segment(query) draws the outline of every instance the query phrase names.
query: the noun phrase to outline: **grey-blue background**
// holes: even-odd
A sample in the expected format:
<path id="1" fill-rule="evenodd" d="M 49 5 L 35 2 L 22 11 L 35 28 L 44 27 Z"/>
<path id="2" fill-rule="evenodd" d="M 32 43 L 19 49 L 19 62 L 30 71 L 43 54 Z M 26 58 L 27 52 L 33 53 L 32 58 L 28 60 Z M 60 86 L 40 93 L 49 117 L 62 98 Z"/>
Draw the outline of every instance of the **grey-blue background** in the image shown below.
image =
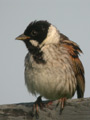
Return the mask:
<path id="1" fill-rule="evenodd" d="M 34 20 L 47 20 L 56 26 L 60 31 L 66 35 L 72 40 L 78 43 L 83 51 L 85 53 L 79 58 L 81 59 L 83 64 L 84 64 L 85 70 L 86 84 L 85 97 L 89 97 L 90 89 L 90 81 L 89 77 L 90 67 L 90 0 L 0 0 L 0 104 L 4 104 L 20 102 L 25 102 L 34 101 L 36 98 L 29 94 L 25 86 L 24 81 L 24 58 L 27 52 L 27 50 L 22 42 L 14 40 L 16 39 L 14 38 L 21 34 L 29 23 Z"/>

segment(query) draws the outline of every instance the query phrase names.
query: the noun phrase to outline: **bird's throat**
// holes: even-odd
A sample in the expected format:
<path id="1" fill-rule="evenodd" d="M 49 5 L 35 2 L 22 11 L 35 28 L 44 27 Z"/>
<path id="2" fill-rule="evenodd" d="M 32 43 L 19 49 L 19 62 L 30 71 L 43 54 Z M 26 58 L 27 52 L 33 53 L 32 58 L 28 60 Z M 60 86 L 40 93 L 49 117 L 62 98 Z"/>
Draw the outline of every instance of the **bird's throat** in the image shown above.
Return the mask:
<path id="1" fill-rule="evenodd" d="M 42 53 L 41 48 L 38 47 L 40 46 L 34 46 L 29 42 L 25 42 L 27 48 L 30 53 L 31 55 L 32 53 L 34 60 L 37 62 L 35 63 L 41 64 L 45 64 L 46 63 L 44 59 L 43 58 L 43 51 Z"/>

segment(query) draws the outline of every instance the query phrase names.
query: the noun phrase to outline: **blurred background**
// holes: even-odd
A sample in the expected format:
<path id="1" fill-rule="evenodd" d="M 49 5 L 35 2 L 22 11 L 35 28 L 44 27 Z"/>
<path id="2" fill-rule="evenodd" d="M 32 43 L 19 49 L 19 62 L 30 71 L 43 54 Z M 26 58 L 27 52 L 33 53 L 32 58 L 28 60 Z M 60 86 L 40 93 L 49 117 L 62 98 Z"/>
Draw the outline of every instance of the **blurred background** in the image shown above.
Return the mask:
<path id="1" fill-rule="evenodd" d="M 34 20 L 47 20 L 57 27 L 60 31 L 70 38 L 70 40 L 71 40 L 79 44 L 81 49 L 82 49 L 84 54 L 81 55 L 80 58 L 83 64 L 85 69 L 86 87 L 85 93 L 85 97 L 90 97 L 90 82 L 89 78 L 90 78 L 89 74 L 90 70 L 90 45 L 89 47 L 90 41 L 90 0 L 40 0 L 0 0 L 0 51 L 0 104 L 7 104 L 25 102 L 31 102 L 36 100 L 36 97 L 32 96 L 27 90 L 24 80 L 24 59 L 27 52 L 27 50 L 24 44 L 20 41 L 16 41 L 15 38 L 22 33 L 30 22 Z M 76 94 L 75 97 L 73 98 L 76 98 Z"/>

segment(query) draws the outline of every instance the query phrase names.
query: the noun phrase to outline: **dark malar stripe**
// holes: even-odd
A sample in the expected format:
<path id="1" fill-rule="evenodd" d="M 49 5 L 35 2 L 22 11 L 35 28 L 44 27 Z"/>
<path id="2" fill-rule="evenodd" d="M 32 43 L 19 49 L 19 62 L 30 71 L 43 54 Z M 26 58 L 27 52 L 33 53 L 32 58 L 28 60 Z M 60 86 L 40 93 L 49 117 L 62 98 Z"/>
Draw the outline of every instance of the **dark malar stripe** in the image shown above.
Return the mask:
<path id="1" fill-rule="evenodd" d="M 37 62 L 35 63 L 41 64 L 45 64 L 46 62 L 43 58 L 43 53 L 39 47 L 39 46 L 36 47 L 31 44 L 30 42 L 26 41 L 25 42 L 26 46 L 28 49 L 30 53 L 31 55 L 32 53 L 34 60 Z"/>

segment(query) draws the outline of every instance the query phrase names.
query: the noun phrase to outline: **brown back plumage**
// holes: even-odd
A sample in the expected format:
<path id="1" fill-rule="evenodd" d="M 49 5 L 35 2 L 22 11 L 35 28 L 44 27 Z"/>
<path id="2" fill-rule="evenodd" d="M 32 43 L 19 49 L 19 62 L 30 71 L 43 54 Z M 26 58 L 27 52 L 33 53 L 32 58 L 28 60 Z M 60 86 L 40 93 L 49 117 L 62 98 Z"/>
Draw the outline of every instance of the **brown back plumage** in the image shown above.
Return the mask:
<path id="1" fill-rule="evenodd" d="M 76 77 L 77 81 L 77 97 L 80 98 L 84 97 L 85 85 L 84 70 L 83 66 L 78 56 L 79 56 L 79 53 L 83 53 L 82 52 L 78 45 L 74 42 L 69 40 L 68 37 L 67 37 L 61 33 L 60 36 L 61 34 L 61 42 L 64 47 L 67 48 L 68 52 L 69 52 L 72 63 L 72 67 Z"/>

